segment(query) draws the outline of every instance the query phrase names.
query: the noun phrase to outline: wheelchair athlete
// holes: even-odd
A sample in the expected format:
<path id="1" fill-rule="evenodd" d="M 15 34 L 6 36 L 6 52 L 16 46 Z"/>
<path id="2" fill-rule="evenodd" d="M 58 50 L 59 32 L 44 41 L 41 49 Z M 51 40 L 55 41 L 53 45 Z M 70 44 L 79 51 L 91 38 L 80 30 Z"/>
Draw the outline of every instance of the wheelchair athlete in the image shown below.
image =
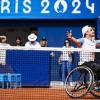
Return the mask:
<path id="1" fill-rule="evenodd" d="M 85 51 L 81 51 L 80 54 L 80 60 L 78 66 L 79 64 L 79 67 L 83 66 L 87 66 L 86 67 L 91 69 L 95 77 L 94 76 L 94 81 L 96 81 L 100 80 L 100 76 L 99 78 L 100 74 L 99 75 L 100 71 L 100 64 L 99 60 L 95 60 L 95 53 L 91 51 L 93 50 L 90 49 L 95 49 L 97 44 L 100 44 L 100 40 L 95 40 L 95 33 L 92 27 L 87 25 L 82 28 L 82 33 L 83 37 L 79 39 L 74 38 L 72 35 L 72 33 L 67 33 L 66 36 L 67 34 L 67 39 L 74 43 L 77 47 L 81 48 L 86 49 L 86 48 L 92 50 L 89 52 Z M 94 88 L 92 90 L 94 91 L 90 91 L 91 93 L 92 94 L 97 97 L 100 97 L 100 93 Z M 80 70 L 83 72 L 84 72 L 84 70 Z M 96 84 L 95 84 L 96 86 L 98 85 Z M 73 95 L 72 96 L 73 98 Z"/>

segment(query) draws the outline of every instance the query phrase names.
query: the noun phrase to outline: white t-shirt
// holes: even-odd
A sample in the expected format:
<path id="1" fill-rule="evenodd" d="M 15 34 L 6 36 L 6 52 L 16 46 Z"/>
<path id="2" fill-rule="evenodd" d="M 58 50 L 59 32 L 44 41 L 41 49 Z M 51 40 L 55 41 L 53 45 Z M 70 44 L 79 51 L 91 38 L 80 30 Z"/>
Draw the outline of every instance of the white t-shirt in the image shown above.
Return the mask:
<path id="1" fill-rule="evenodd" d="M 3 49 L 3 47 L 10 47 L 10 44 L 6 43 L 0 43 L 0 64 L 5 65 L 6 63 L 6 49 Z"/>
<path id="2" fill-rule="evenodd" d="M 68 51 L 63 51 L 61 55 L 61 59 L 60 57 L 61 61 L 72 61 L 72 53 L 74 52 Z M 66 48 L 66 46 L 63 46 L 63 48 Z M 74 48 L 72 46 L 69 48 Z"/>
<path id="3" fill-rule="evenodd" d="M 5 46 L 3 47 L 7 46 L 6 47 L 11 45 L 7 43 L 0 43 L 0 47 L 1 47 Z"/>
<path id="4" fill-rule="evenodd" d="M 100 43 L 100 40 L 92 40 L 92 41 L 86 38 L 81 38 L 77 40 L 81 43 L 82 47 L 82 48 L 91 49 L 95 49 L 96 48 L 96 44 L 99 43 Z M 90 51 L 92 52 L 81 51 L 83 52 L 80 52 L 80 58 L 79 65 L 83 64 L 84 62 L 93 61 L 94 61 L 95 57 L 95 56 L 94 52 Z"/>
<path id="5" fill-rule="evenodd" d="M 32 43 L 29 41 L 27 43 L 26 41 L 25 47 L 28 47 L 33 48 L 31 47 L 36 48 L 41 47 L 39 43 L 40 42 L 34 41 L 36 42 Z"/>

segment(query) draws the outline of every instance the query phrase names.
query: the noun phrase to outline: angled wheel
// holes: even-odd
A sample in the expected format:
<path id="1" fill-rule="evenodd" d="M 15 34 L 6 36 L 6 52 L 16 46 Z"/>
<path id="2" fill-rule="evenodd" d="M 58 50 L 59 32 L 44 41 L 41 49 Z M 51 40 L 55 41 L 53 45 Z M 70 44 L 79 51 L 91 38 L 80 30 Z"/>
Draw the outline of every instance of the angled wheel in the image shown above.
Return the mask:
<path id="1" fill-rule="evenodd" d="M 78 67 L 72 70 L 68 75 L 65 82 L 65 88 L 66 92 L 70 97 L 75 98 L 79 98 L 85 96 L 90 90 L 93 85 L 93 76 L 89 68 L 88 68 L 84 66 L 80 66 L 82 67 Z"/>
<path id="2" fill-rule="evenodd" d="M 98 98 L 100 98 L 100 75 L 99 77 L 100 73 L 97 78 L 97 75 L 95 73 L 95 78 L 94 82 L 93 87 L 90 92 L 92 95 Z"/>
<path id="3" fill-rule="evenodd" d="M 95 82 L 97 83 L 94 83 L 92 90 L 90 92 L 92 95 L 98 98 L 100 98 L 100 82 Z"/>

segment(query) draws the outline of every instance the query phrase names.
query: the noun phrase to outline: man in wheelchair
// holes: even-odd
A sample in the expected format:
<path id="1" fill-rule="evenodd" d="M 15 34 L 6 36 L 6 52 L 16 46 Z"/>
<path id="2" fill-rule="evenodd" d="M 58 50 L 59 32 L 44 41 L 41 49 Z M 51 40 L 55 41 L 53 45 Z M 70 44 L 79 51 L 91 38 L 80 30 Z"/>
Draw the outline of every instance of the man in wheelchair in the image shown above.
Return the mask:
<path id="1" fill-rule="evenodd" d="M 74 38 L 71 33 L 67 33 L 67 39 L 73 42 L 77 47 L 87 49 L 85 48 L 91 49 L 95 49 L 97 45 L 99 48 L 100 46 L 100 40 L 95 40 L 95 33 L 93 27 L 87 25 L 82 28 L 82 33 L 83 37 L 78 39 Z M 90 51 L 92 52 L 87 52 L 85 51 L 83 52 L 84 51 L 80 52 L 80 57 L 79 66 L 86 66 L 90 68 L 90 70 L 91 68 L 93 72 L 97 74 L 98 78 L 97 76 L 97 79 L 100 79 L 99 75 L 100 76 L 99 72 L 100 74 L 100 60 L 95 58 L 96 57 L 94 52 Z"/>
<path id="2" fill-rule="evenodd" d="M 67 39 L 74 43 L 77 47 L 82 48 L 84 49 L 81 51 L 79 51 L 80 58 L 79 60 L 78 67 L 74 68 L 67 77 L 66 80 L 66 84 L 70 82 L 69 79 L 69 78 L 72 74 L 75 78 L 78 71 L 79 73 L 77 74 L 79 74 L 78 78 L 77 78 L 74 80 L 76 83 L 73 89 L 73 86 L 72 89 L 69 89 L 69 85 L 66 85 L 66 91 L 69 96 L 72 97 L 76 98 L 81 97 L 88 93 L 89 92 L 94 96 L 100 98 L 100 58 L 100 53 L 98 52 L 99 54 L 97 54 L 97 52 L 94 51 L 97 45 L 98 45 L 99 48 L 100 46 L 100 40 L 95 40 L 95 34 L 94 29 L 90 26 L 87 25 L 82 28 L 82 33 L 83 37 L 78 39 L 74 38 L 71 33 L 68 32 L 66 35 L 67 35 Z M 86 87 L 85 85 L 86 88 L 81 88 L 79 87 L 84 86 L 85 83 Z M 76 93 L 80 90 L 81 93 Z M 89 49 L 89 51 L 87 50 L 85 49 Z M 86 90 L 84 93 L 84 89 Z M 83 73 L 83 74 L 81 73 L 82 71 Z M 80 77 L 83 76 L 83 78 Z M 89 84 L 87 83 L 90 82 Z M 75 92 L 72 91 L 74 90 Z M 83 91 L 81 90 L 83 89 Z M 87 76 L 89 77 L 86 77 Z M 89 79 L 91 80 L 88 80 Z"/>

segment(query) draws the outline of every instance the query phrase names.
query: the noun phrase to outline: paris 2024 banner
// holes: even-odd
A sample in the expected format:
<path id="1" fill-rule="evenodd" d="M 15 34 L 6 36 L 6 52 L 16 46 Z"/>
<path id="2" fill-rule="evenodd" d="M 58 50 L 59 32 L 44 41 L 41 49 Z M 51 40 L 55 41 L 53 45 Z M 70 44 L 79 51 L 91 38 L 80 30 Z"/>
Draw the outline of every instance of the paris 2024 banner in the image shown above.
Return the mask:
<path id="1" fill-rule="evenodd" d="M 0 0 L 0 19 L 80 19 L 97 18 L 100 16 L 100 12 L 99 10 L 100 8 L 99 3 L 100 5 L 100 0 Z"/>

